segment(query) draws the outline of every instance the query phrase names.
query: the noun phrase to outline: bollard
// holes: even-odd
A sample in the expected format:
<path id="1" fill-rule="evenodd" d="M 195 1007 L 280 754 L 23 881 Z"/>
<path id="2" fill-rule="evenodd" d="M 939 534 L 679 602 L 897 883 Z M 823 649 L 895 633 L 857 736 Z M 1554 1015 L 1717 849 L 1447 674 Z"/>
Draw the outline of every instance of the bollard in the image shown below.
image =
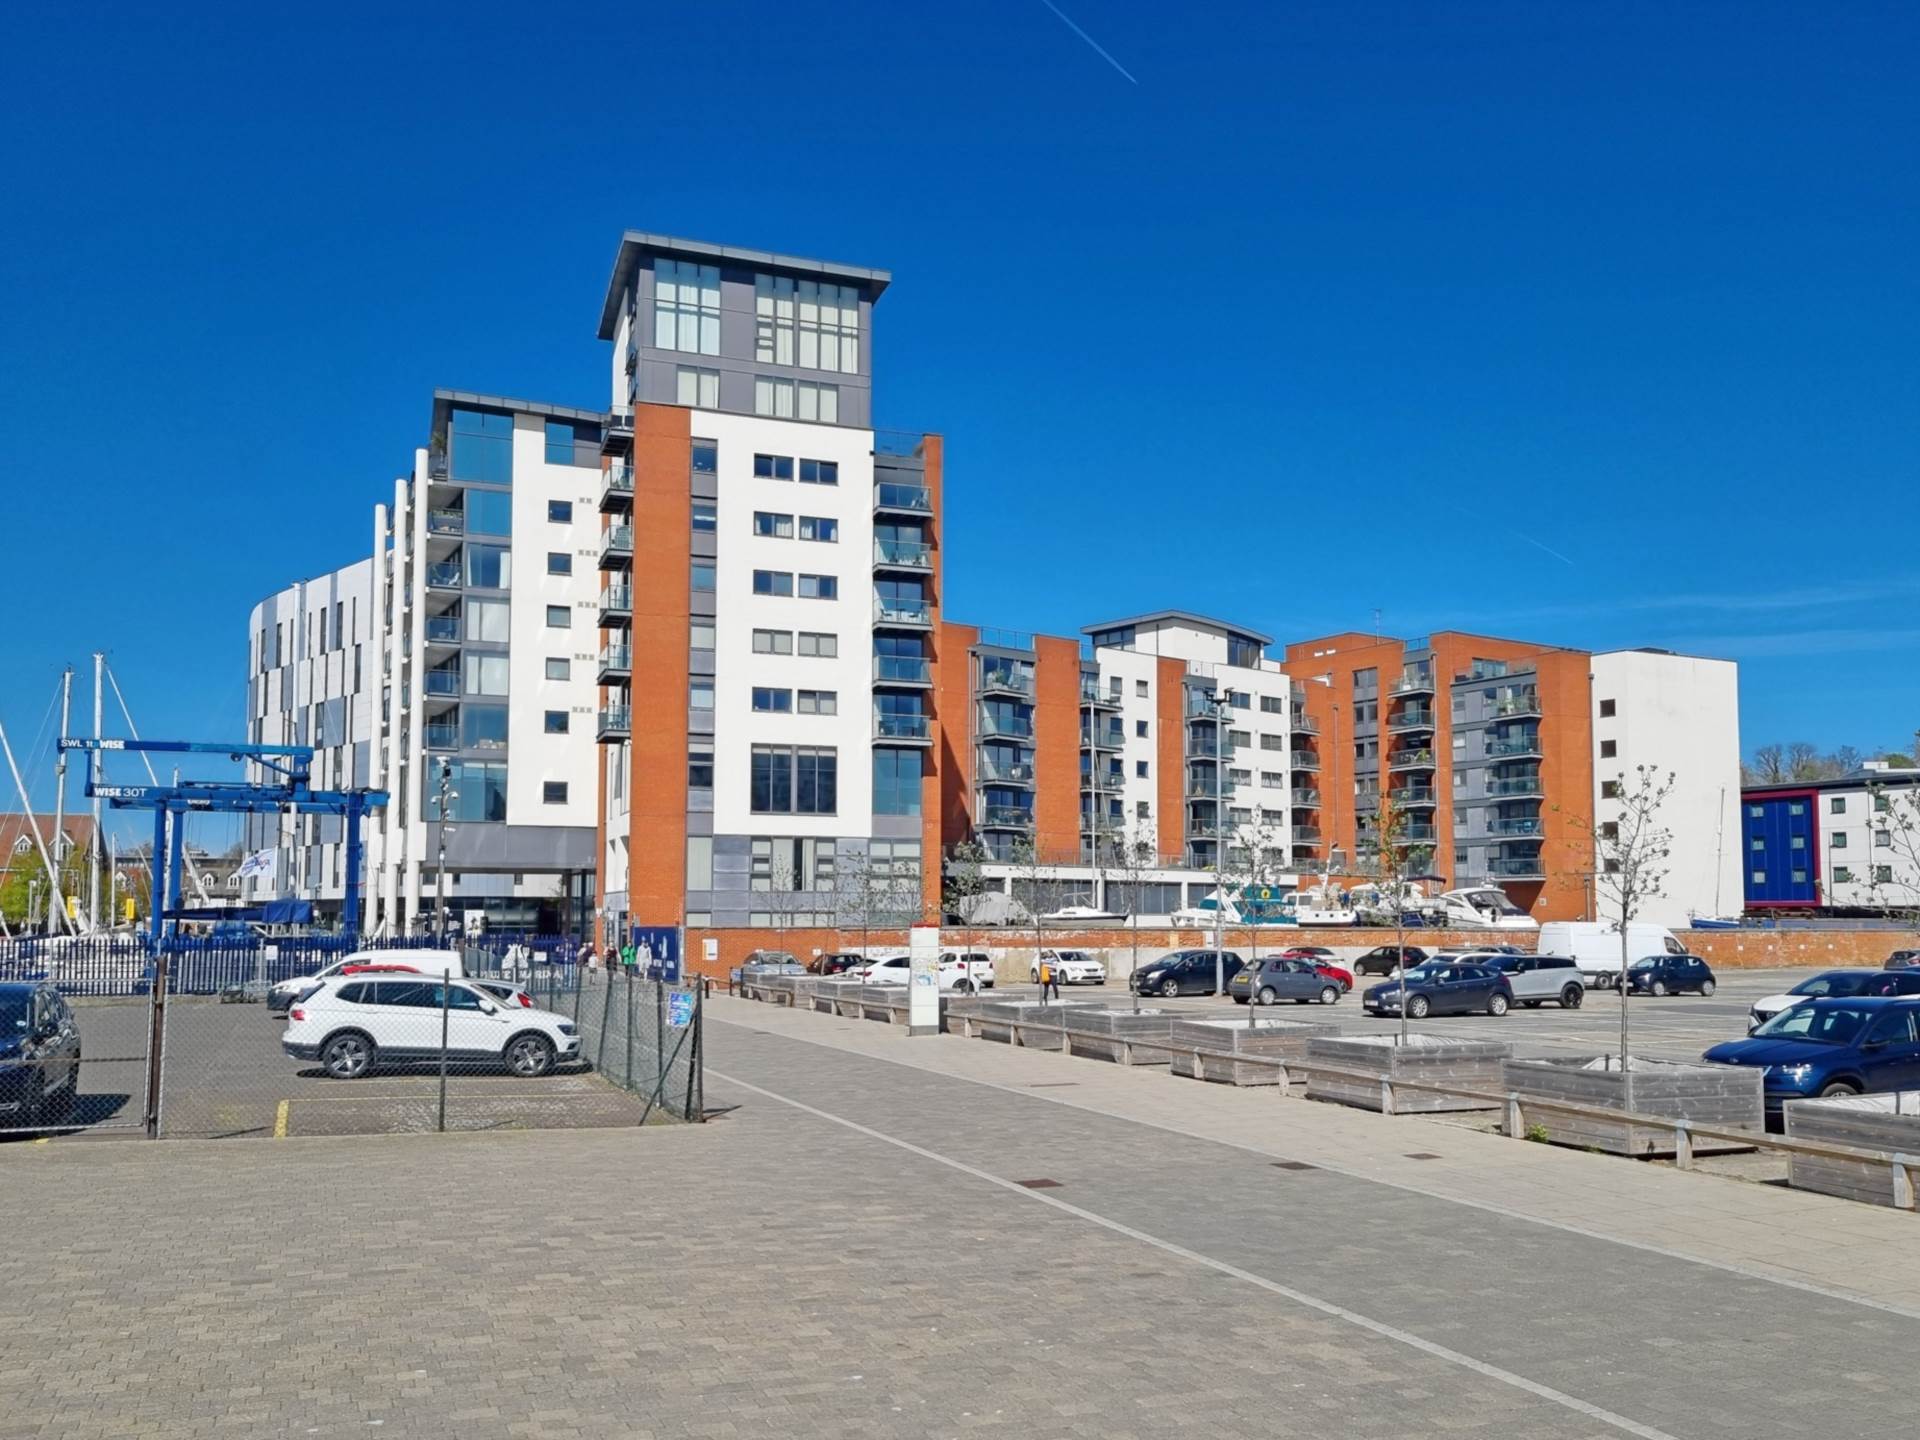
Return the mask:
<path id="1" fill-rule="evenodd" d="M 1283 1064 L 1276 1067 L 1277 1081 L 1277 1096 L 1285 1099 L 1290 1093 L 1290 1075 L 1287 1067 Z"/>
<path id="2" fill-rule="evenodd" d="M 1896 1154 L 1891 1161 L 1892 1179 L 1892 1202 L 1895 1208 L 1915 1209 L 1915 1198 L 1910 1169 L 1916 1162 L 1914 1157 L 1904 1154 Z"/>
<path id="3" fill-rule="evenodd" d="M 1674 1124 L 1675 1168 L 1681 1170 L 1690 1170 L 1693 1166 L 1693 1150 L 1690 1132 L 1686 1120 L 1677 1120 Z"/>
<path id="4" fill-rule="evenodd" d="M 1395 1114 L 1393 1084 L 1390 1077 L 1382 1075 L 1380 1083 L 1381 1089 L 1381 1113 L 1387 1115 Z"/>
<path id="5" fill-rule="evenodd" d="M 1522 1111 L 1518 1092 L 1509 1092 L 1506 1103 L 1505 1134 L 1510 1138 L 1522 1138 L 1524 1131 Z"/>

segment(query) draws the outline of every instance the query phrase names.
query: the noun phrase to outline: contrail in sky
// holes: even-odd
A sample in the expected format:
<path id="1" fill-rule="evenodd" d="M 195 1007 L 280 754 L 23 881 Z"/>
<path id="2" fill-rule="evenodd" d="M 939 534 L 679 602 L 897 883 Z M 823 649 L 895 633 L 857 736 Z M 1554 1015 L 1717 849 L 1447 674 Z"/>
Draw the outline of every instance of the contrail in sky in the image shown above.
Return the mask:
<path id="1" fill-rule="evenodd" d="M 1527 543 L 1574 568 L 1578 568 L 1577 563 L 1565 555 L 1540 541 L 1522 533 L 1513 532 L 1521 539 Z"/>
<path id="2" fill-rule="evenodd" d="M 1114 57 L 1051 0 L 1041 0 L 1042 4 L 1051 11 L 1071 30 L 1118 72 L 1132 84 L 1139 85 L 1137 79 L 1120 64 Z"/>

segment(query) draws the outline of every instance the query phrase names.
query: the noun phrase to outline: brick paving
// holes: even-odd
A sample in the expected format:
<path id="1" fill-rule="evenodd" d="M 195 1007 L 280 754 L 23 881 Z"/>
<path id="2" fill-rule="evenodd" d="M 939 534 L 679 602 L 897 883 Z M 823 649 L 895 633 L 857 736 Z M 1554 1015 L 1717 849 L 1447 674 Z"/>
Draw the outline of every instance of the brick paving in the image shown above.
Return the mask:
<path id="1" fill-rule="evenodd" d="M 710 1103 L 738 1107 L 704 1128 L 149 1144 L 0 1146 L 0 1185 L 26 1241 L 0 1249 L 0 1440 L 207 1435 L 530 1437 L 937 1436 L 1108 1437 L 1718 1436 L 1893 1433 L 1907 1419 L 1906 1384 L 1920 1320 L 1516 1219 L 1351 1172 L 1281 1170 L 1246 1145 L 1202 1133 L 1243 1123 L 1251 1094 L 945 1037 L 913 1041 L 885 1027 L 716 1004 L 711 1034 Z M 1377 1159 L 1465 1184 L 1476 1145 L 1541 1150 L 1419 1122 L 1330 1112 L 1370 1128 Z M 1185 1101 L 1191 1134 L 1114 1112 L 1156 1087 Z M 1559 1154 L 1591 1175 L 1655 1173 L 1624 1162 Z M 1003 1088 L 942 1072 L 987 1060 Z M 1329 1110 L 1266 1096 L 1262 1114 Z M 1059 1189 L 1024 1191 L 1011 1181 L 1056 1178 Z"/>

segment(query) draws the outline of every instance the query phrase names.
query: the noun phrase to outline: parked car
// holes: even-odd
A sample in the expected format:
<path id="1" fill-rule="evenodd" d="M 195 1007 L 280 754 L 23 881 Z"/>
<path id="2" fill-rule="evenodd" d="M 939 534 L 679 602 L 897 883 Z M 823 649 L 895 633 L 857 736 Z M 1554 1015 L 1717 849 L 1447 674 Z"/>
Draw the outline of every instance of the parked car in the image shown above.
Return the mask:
<path id="1" fill-rule="evenodd" d="M 1354 963 L 1353 970 L 1358 975 L 1378 974 L 1391 975 L 1403 965 L 1417 965 L 1425 963 L 1430 957 L 1427 951 L 1417 946 L 1398 947 L 1391 945 L 1382 945 L 1359 957 Z"/>
<path id="2" fill-rule="evenodd" d="M 1900 949 L 1892 952 L 1884 963 L 1883 969 L 1891 971 L 1896 970 L 1920 968 L 1920 950 L 1910 949 Z"/>
<path id="3" fill-rule="evenodd" d="M 1713 995 L 1716 987 L 1714 975 L 1705 962 L 1692 955 L 1669 955 L 1648 956 L 1635 962 L 1628 972 L 1630 993 L 1643 993 L 1660 996 L 1691 991 L 1704 997 Z"/>
<path id="4" fill-rule="evenodd" d="M 996 966 L 990 955 L 983 951 L 954 952 L 950 951 L 941 953 L 940 962 L 943 988 L 947 986 L 949 970 L 954 971 L 951 988 L 963 993 L 994 988 L 996 978 Z"/>
<path id="5" fill-rule="evenodd" d="M 511 981 L 492 979 L 473 979 L 468 982 L 488 994 L 501 1004 L 529 1009 L 537 1008 L 530 993 Z"/>
<path id="6" fill-rule="evenodd" d="M 1514 997 L 1508 978 L 1489 966 L 1450 961 L 1434 962 L 1408 970 L 1399 978 L 1369 988 L 1363 998 L 1363 1007 L 1370 1015 L 1399 1015 L 1404 998 L 1406 1015 L 1413 1020 L 1433 1015 L 1484 1013 L 1497 1017 L 1507 1014 Z"/>
<path id="7" fill-rule="evenodd" d="M 814 973 L 825 975 L 841 974 L 854 969 L 865 963 L 869 959 L 865 955 L 852 952 L 828 952 L 820 955 L 810 962 L 808 968 Z"/>
<path id="8" fill-rule="evenodd" d="M 76 1096 L 82 1051 L 78 1027 L 68 1002 L 53 985 L 42 982 L 0 983 L 0 1128 L 28 1127 L 59 1120 L 71 1110 Z"/>
<path id="9" fill-rule="evenodd" d="M 806 969 L 791 952 L 780 950 L 769 950 L 757 949 L 748 953 L 742 963 L 742 969 L 753 967 L 764 973 L 781 974 L 805 974 Z"/>
<path id="10" fill-rule="evenodd" d="M 351 968 L 375 965 L 400 967 L 417 974 L 464 976 L 465 969 L 462 955 L 456 950 L 426 948 L 408 949 L 390 949 L 353 952 L 314 974 L 286 978 L 276 983 L 268 990 L 267 1007 L 270 1013 L 283 1014 L 303 995 L 310 992 L 318 982 L 338 978 Z"/>
<path id="11" fill-rule="evenodd" d="M 330 1078 L 359 1079 L 382 1065 L 439 1059 L 444 1005 L 448 1055 L 464 1064 L 496 1062 L 522 1078 L 545 1076 L 555 1065 L 580 1057 L 579 1029 L 563 1016 L 544 1010 L 504 1004 L 476 984 L 457 978 L 384 976 L 331 980 L 290 1009 L 282 1047 L 291 1058 L 319 1062 Z"/>
<path id="12" fill-rule="evenodd" d="M 1551 922 L 1541 925 L 1535 953 L 1571 957 L 1582 971 L 1583 983 L 1590 989 L 1618 989 L 1623 947 L 1618 925 L 1601 922 Z M 1648 922 L 1633 921 L 1627 924 L 1628 953 L 1633 956 L 1686 954 L 1685 947 L 1669 928 Z"/>
<path id="13" fill-rule="evenodd" d="M 1336 982 L 1319 973 L 1310 960 L 1282 956 L 1262 959 L 1255 964 L 1242 967 L 1228 980 L 1228 994 L 1239 1004 L 1273 1005 L 1284 999 L 1299 1003 L 1335 1004 L 1344 992 Z"/>
<path id="14" fill-rule="evenodd" d="M 1715 1045 L 1702 1056 L 1709 1063 L 1761 1067 L 1769 1127 L 1774 1128 L 1786 1100 L 1920 1088 L 1920 1000 L 1901 997 L 1812 998 L 1775 1015 L 1747 1038 Z"/>
<path id="15" fill-rule="evenodd" d="M 1314 965 L 1318 973 L 1340 985 L 1343 992 L 1351 990 L 1354 982 L 1353 972 L 1339 963 L 1334 952 L 1326 947 L 1310 946 L 1294 946 L 1281 951 L 1281 958 L 1294 958 L 1306 960 Z"/>
<path id="16" fill-rule="evenodd" d="M 1050 958 L 1058 983 L 1063 985 L 1074 984 L 1105 985 L 1107 977 L 1105 965 L 1088 952 L 1079 950 L 1043 950 L 1042 955 Z M 1030 961 L 1030 979 L 1032 983 L 1039 983 L 1039 961 Z"/>
<path id="17" fill-rule="evenodd" d="M 1864 996 L 1883 996 L 1920 995 L 1920 969 L 1900 971 L 1849 969 L 1836 969 L 1808 978 L 1784 992 L 1762 998 L 1750 1007 L 1750 1032 L 1783 1011 L 1810 999 Z"/>
<path id="18" fill-rule="evenodd" d="M 1216 952 L 1209 950 L 1184 950 L 1174 952 L 1149 962 L 1133 974 L 1130 987 L 1141 995 L 1154 994 L 1170 997 L 1181 995 L 1212 995 L 1216 993 L 1216 968 L 1222 969 L 1228 984 L 1244 965 L 1242 957 L 1235 952 L 1219 951 L 1220 965 L 1216 966 Z"/>
<path id="19" fill-rule="evenodd" d="M 1527 1008 L 1536 1008 L 1550 1000 L 1567 1009 L 1579 1008 L 1584 1001 L 1585 987 L 1578 965 L 1569 957 L 1488 951 L 1465 958 L 1465 963 L 1484 964 L 1507 977 L 1515 1001 Z"/>
<path id="20" fill-rule="evenodd" d="M 1516 945 L 1508 943 L 1488 943 L 1479 945 L 1462 945 L 1442 947 L 1434 952 L 1432 959 L 1458 959 L 1469 955 L 1493 953 L 1497 954 L 1518 955 L 1531 953 Z"/>
<path id="21" fill-rule="evenodd" d="M 949 952 L 941 956 L 938 968 L 939 989 L 964 993 L 993 988 L 992 964 L 979 952 L 956 953 Z M 873 984 L 907 986 L 911 973 L 910 954 L 900 953 L 875 958 L 848 973 L 851 977 Z"/>

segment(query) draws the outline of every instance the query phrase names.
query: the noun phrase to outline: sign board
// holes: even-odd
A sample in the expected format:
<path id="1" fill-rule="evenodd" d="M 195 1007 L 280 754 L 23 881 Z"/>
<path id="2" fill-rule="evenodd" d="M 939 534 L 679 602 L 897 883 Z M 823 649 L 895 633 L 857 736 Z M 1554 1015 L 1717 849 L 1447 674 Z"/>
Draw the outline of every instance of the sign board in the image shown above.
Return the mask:
<path id="1" fill-rule="evenodd" d="M 932 926 L 913 926 L 909 932 L 909 995 L 908 1026 L 910 1035 L 937 1034 L 940 1026 L 939 1001 L 940 929 Z"/>
<path id="2" fill-rule="evenodd" d="M 630 927 L 630 942 L 633 947 L 636 970 L 649 978 L 678 984 L 682 974 L 681 931 L 673 926 L 635 926 Z"/>
<path id="3" fill-rule="evenodd" d="M 691 992 L 675 991 L 667 995 L 667 1018 L 670 1028 L 685 1028 L 691 1024 L 693 1014 L 694 998 Z"/>
<path id="4" fill-rule="evenodd" d="M 705 938 L 703 942 L 703 955 L 705 960 L 710 963 L 718 962 L 719 956 L 719 941 L 714 938 Z"/>

